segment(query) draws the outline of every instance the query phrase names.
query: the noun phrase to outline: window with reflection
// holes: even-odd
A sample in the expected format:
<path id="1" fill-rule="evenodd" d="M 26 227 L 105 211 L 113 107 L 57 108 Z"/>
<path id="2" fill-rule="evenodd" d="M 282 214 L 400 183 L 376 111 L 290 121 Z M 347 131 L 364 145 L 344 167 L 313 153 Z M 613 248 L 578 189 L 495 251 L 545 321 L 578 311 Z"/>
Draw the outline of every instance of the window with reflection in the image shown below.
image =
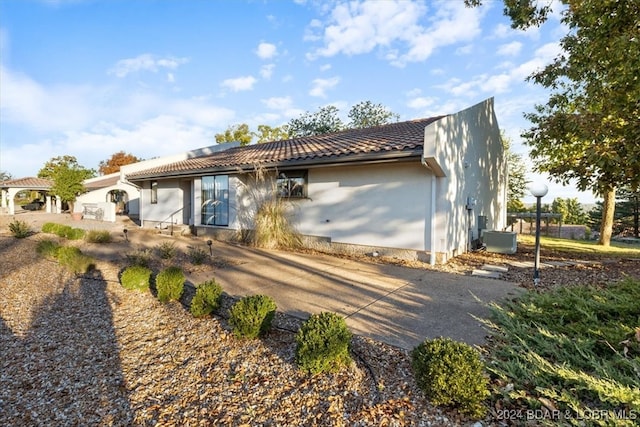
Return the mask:
<path id="1" fill-rule="evenodd" d="M 205 225 L 227 226 L 229 222 L 229 179 L 228 175 L 217 175 L 215 176 L 206 176 L 202 177 L 202 192 L 201 223 Z"/>
<path id="2" fill-rule="evenodd" d="M 279 173 L 276 181 L 278 196 L 284 198 L 303 198 L 307 197 L 307 171 L 303 170 L 294 170 L 290 171 L 284 171 Z"/>

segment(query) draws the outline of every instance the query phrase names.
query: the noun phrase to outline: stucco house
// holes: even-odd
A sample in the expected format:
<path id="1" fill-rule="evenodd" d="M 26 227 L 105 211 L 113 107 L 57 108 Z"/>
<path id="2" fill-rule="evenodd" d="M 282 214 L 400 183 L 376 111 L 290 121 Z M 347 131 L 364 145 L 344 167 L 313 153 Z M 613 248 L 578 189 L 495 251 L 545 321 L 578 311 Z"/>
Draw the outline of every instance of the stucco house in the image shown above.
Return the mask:
<path id="1" fill-rule="evenodd" d="M 140 188 L 139 219 L 142 227 L 165 227 L 169 224 L 189 226 L 196 235 L 210 235 L 219 238 L 230 238 L 253 227 L 252 216 L 256 209 L 254 200 L 249 196 L 256 184 L 256 170 L 267 171 L 279 196 L 289 204 L 292 223 L 309 244 L 335 251 L 354 251 L 428 260 L 433 264 L 445 261 L 474 247 L 482 229 L 503 230 L 506 226 L 506 199 L 507 167 L 492 98 L 454 114 L 402 122 L 375 127 L 232 148 L 216 152 L 192 152 L 176 162 L 161 162 L 147 169 L 138 165 L 122 172 L 126 180 Z"/>

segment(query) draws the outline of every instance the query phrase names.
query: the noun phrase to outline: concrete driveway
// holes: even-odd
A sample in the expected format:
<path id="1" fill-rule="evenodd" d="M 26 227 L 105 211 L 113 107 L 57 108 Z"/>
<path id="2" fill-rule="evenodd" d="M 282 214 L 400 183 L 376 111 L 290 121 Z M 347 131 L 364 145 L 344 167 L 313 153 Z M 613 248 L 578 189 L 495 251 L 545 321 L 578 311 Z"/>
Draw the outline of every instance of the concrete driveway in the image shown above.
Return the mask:
<path id="1" fill-rule="evenodd" d="M 488 302 L 515 297 L 524 290 L 513 283 L 475 276 L 444 273 L 432 270 L 363 262 L 323 255 L 261 250 L 215 241 L 213 245 L 214 254 L 233 261 L 224 267 L 215 269 L 214 276 L 227 294 L 237 297 L 256 294 L 266 294 L 275 299 L 279 311 L 304 319 L 313 314 L 325 311 L 335 312 L 345 317 L 347 324 L 353 333 L 410 350 L 426 338 L 444 336 L 471 344 L 484 344 L 487 331 L 480 320 L 489 316 Z M 25 214 L 14 218 L 26 220 L 35 230 L 39 230 L 44 222 L 67 222 L 75 227 L 91 229 L 110 229 L 118 241 L 107 245 L 95 245 L 95 257 L 120 257 L 134 246 L 152 248 L 168 237 L 148 232 L 139 232 L 131 222 L 106 223 L 95 221 L 71 221 L 68 215 L 42 214 Z M 206 238 L 175 238 L 175 242 L 184 249 L 191 244 L 205 247 Z M 211 279 L 210 275 L 199 277 L 197 273 L 187 274 L 187 280 L 195 284 Z M 123 227 L 130 228 L 130 242 L 124 242 Z M 0 226 L 14 219 L 2 217 Z"/>
<path id="2" fill-rule="evenodd" d="M 266 294 L 275 299 L 279 311 L 305 319 L 311 314 L 327 311 L 335 312 L 345 317 L 348 327 L 354 333 L 410 350 L 427 338 L 443 336 L 471 344 L 484 344 L 487 331 L 480 320 L 490 315 L 487 303 L 517 296 L 523 290 L 515 284 L 499 280 L 391 265 L 362 262 L 324 255 L 259 250 L 216 242 L 215 248 L 236 263 L 216 270 L 215 277 L 228 294 L 239 297 L 256 294 Z"/>

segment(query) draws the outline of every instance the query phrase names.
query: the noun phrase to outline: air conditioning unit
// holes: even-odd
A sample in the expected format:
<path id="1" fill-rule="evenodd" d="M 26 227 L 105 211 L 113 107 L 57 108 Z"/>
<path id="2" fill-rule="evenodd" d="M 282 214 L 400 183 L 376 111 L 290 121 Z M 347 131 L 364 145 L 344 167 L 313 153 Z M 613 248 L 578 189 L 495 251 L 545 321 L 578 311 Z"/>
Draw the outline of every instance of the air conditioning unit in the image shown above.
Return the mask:
<path id="1" fill-rule="evenodd" d="M 505 231 L 485 230 L 483 234 L 483 243 L 485 244 L 487 253 L 488 252 L 507 254 L 513 254 L 517 252 L 517 233 Z"/>

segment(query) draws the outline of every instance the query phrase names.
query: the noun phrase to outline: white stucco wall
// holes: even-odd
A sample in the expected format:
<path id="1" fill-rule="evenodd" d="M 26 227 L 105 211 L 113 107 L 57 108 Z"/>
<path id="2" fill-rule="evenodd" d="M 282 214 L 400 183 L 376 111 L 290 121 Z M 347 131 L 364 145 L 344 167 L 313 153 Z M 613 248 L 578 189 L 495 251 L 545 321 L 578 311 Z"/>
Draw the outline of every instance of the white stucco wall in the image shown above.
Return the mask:
<path id="1" fill-rule="evenodd" d="M 173 224 L 184 224 L 184 219 L 185 199 L 191 196 L 185 193 L 185 189 L 190 185 L 188 181 L 170 180 L 158 180 L 157 195 L 157 203 L 150 203 L 151 199 L 151 185 L 150 181 L 145 182 L 141 192 L 141 219 L 146 221 L 170 223 L 172 214 L 173 214 Z"/>
<path id="2" fill-rule="evenodd" d="M 437 210 L 435 227 L 437 234 L 435 238 L 436 250 L 451 255 L 456 255 L 467 251 L 470 226 L 474 237 L 478 238 L 477 225 L 478 214 L 487 216 L 489 229 L 503 229 L 506 225 L 506 164 L 497 121 L 493 108 L 493 99 L 489 99 L 460 112 L 447 116 L 428 126 L 425 132 L 425 158 L 435 159 L 445 176 L 437 178 Z M 466 207 L 468 198 L 473 198 L 475 202 L 470 217 Z"/>
<path id="3" fill-rule="evenodd" d="M 431 173 L 417 161 L 409 163 L 379 164 L 375 165 L 308 169 L 308 199 L 290 202 L 295 208 L 295 223 L 301 234 L 328 237 L 334 242 L 384 247 L 411 249 L 424 251 L 428 249 L 425 243 L 429 241 L 428 228 L 424 226 L 429 220 L 430 185 Z"/>

